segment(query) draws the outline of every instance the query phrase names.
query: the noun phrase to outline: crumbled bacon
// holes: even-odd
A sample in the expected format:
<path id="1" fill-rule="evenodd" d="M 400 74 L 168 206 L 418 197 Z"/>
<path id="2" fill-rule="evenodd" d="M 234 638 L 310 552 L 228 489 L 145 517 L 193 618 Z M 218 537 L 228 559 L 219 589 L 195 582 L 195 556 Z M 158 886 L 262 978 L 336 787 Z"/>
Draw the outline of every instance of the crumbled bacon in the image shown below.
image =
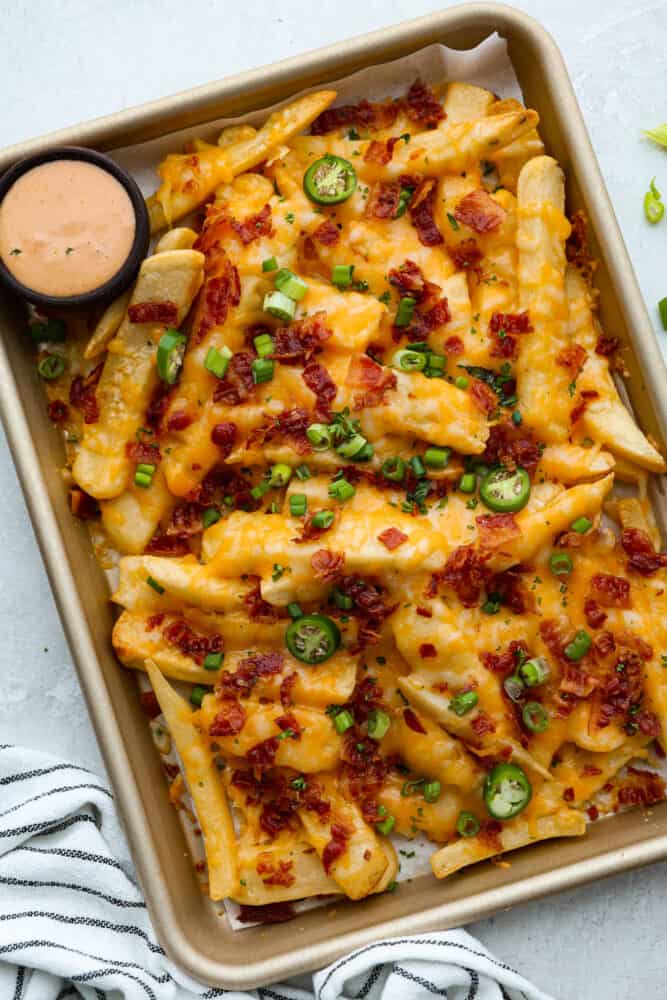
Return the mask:
<path id="1" fill-rule="evenodd" d="M 287 326 L 279 329 L 273 334 L 274 342 L 274 349 L 269 357 L 286 364 L 308 363 L 314 355 L 321 352 L 324 344 L 333 335 L 333 331 L 326 325 L 327 314 L 323 311 L 319 311 L 300 320 L 294 321 Z"/>
<path id="2" fill-rule="evenodd" d="M 82 411 L 85 424 L 96 423 L 99 418 L 99 410 L 96 395 L 96 389 L 102 373 L 104 362 L 100 362 L 87 376 L 77 375 L 71 382 L 69 394 L 69 404 Z"/>
<path id="3" fill-rule="evenodd" d="M 475 520 L 478 528 L 478 539 L 480 547 L 484 549 L 496 549 L 521 537 L 521 529 L 512 513 L 500 513 L 477 516 Z"/>
<path id="4" fill-rule="evenodd" d="M 601 356 L 608 357 L 612 356 L 617 351 L 620 346 L 620 341 L 618 337 L 602 334 L 600 334 L 596 342 L 595 353 Z"/>
<path id="5" fill-rule="evenodd" d="M 569 803 L 574 802 L 575 796 L 575 792 L 573 787 L 567 787 L 563 793 L 563 800 Z"/>
<path id="6" fill-rule="evenodd" d="M 604 659 L 615 651 L 616 645 L 614 635 L 608 631 L 603 631 L 593 639 L 593 650 L 596 658 Z"/>
<path id="7" fill-rule="evenodd" d="M 176 534 L 168 535 L 167 533 L 158 530 L 151 538 L 144 549 L 144 554 L 159 556 L 174 557 L 186 555 L 190 553 L 190 547 L 187 536 Z"/>
<path id="8" fill-rule="evenodd" d="M 211 431 L 210 437 L 212 442 L 221 449 L 223 459 L 228 457 L 231 452 L 236 439 L 237 427 L 235 423 L 231 422 L 221 422 L 214 425 Z"/>
<path id="9" fill-rule="evenodd" d="M 153 392 L 146 412 L 145 423 L 158 434 L 165 414 L 169 405 L 174 386 L 170 386 L 160 380 Z"/>
<path id="10" fill-rule="evenodd" d="M 327 219 L 319 225 L 313 233 L 311 238 L 325 246 L 334 246 L 340 241 L 340 232 L 335 224 L 331 220 Z"/>
<path id="11" fill-rule="evenodd" d="M 406 98 L 406 113 L 409 119 L 420 126 L 431 129 L 436 127 L 437 123 L 446 117 L 444 110 L 438 101 L 432 89 L 420 80 L 416 80 L 409 89 Z"/>
<path id="12" fill-rule="evenodd" d="M 576 423 L 583 415 L 588 405 L 593 399 L 598 398 L 599 394 L 596 390 L 583 390 L 580 392 L 579 399 L 571 411 L 570 416 L 571 423 Z"/>
<path id="13" fill-rule="evenodd" d="M 158 301 L 156 302 L 145 302 L 132 304 L 128 308 L 128 316 L 129 322 L 133 324 L 148 323 L 153 323 L 163 325 L 173 325 L 177 323 L 178 319 L 178 306 L 172 301 Z"/>
<path id="14" fill-rule="evenodd" d="M 588 625 L 592 628 L 599 628 L 603 625 L 607 618 L 607 614 L 600 606 L 597 601 L 587 596 L 584 603 L 584 612 Z"/>
<path id="15" fill-rule="evenodd" d="M 552 619 L 545 619 L 540 624 L 539 629 L 541 637 L 549 651 L 556 661 L 565 666 L 569 664 L 570 662 L 564 653 L 564 649 L 568 642 L 568 634 L 562 624 Z"/>
<path id="16" fill-rule="evenodd" d="M 490 386 L 478 379 L 473 379 L 470 386 L 470 394 L 474 404 L 482 413 L 489 414 L 498 407 L 498 398 Z"/>
<path id="17" fill-rule="evenodd" d="M 223 640 L 220 634 L 207 635 L 196 632 L 185 620 L 179 618 L 172 622 L 163 629 L 162 635 L 168 643 L 177 647 L 183 655 L 191 657 L 198 665 L 202 665 L 207 655 L 211 653 L 217 653 L 223 651 Z"/>
<path id="18" fill-rule="evenodd" d="M 56 424 L 61 423 L 68 419 L 69 415 L 69 410 L 66 403 L 60 399 L 55 399 L 48 402 L 47 412 L 49 419 Z"/>
<path id="19" fill-rule="evenodd" d="M 347 842 L 350 836 L 350 832 L 346 826 L 338 822 L 331 823 L 331 839 L 325 846 L 322 855 L 322 864 L 327 875 L 329 875 L 333 866 L 336 862 L 347 850 Z"/>
<path id="20" fill-rule="evenodd" d="M 162 711 L 156 696 L 152 690 L 147 692 L 142 692 L 140 696 L 140 703 L 143 711 L 149 719 L 153 719 L 160 715 Z"/>
<path id="21" fill-rule="evenodd" d="M 125 443 L 125 454 L 130 461 L 137 463 L 145 463 L 156 464 L 161 461 L 161 454 L 159 446 L 156 442 L 143 439 Z"/>
<path id="22" fill-rule="evenodd" d="M 262 653 L 254 653 L 239 662 L 236 670 L 232 673 L 226 670 L 222 672 L 216 686 L 216 693 L 225 697 L 248 697 L 254 686 L 259 680 L 276 675 L 282 671 L 284 666 L 284 656 L 279 650 Z"/>
<path id="23" fill-rule="evenodd" d="M 213 396 L 214 403 L 221 403 L 232 406 L 241 404 L 247 400 L 253 390 L 254 384 L 252 373 L 252 365 L 254 358 L 250 352 L 236 352 L 231 359 L 224 378 L 218 381 Z"/>
<path id="24" fill-rule="evenodd" d="M 504 208 L 482 187 L 467 194 L 457 205 L 454 214 L 457 221 L 472 228 L 476 233 L 483 234 L 496 230 L 503 222 L 507 214 Z"/>
<path id="25" fill-rule="evenodd" d="M 411 708 L 405 708 L 403 711 L 403 717 L 406 724 L 410 729 L 419 734 L 426 734 L 427 732 L 418 716 L 416 714 Z"/>
<path id="26" fill-rule="evenodd" d="M 471 722 L 471 728 L 474 734 L 480 738 L 496 731 L 496 726 L 494 720 L 484 712 L 480 711 Z"/>
<path id="27" fill-rule="evenodd" d="M 416 613 L 420 616 L 426 618 L 432 618 L 433 614 L 432 609 L 422 606 L 416 606 Z"/>
<path id="28" fill-rule="evenodd" d="M 234 736 L 241 732 L 247 719 L 247 714 L 244 708 L 236 699 L 227 698 L 220 701 L 216 715 L 209 729 L 209 736 L 214 737 Z"/>
<path id="29" fill-rule="evenodd" d="M 556 355 L 555 360 L 558 365 L 568 370 L 573 378 L 578 375 L 587 357 L 587 353 L 581 345 L 577 344 L 571 344 L 561 349 Z"/>
<path id="30" fill-rule="evenodd" d="M 447 246 L 448 253 L 458 270 L 466 270 L 481 276 L 482 270 L 480 265 L 483 258 L 483 252 L 473 237 L 470 237 L 453 246 Z"/>
<path id="31" fill-rule="evenodd" d="M 327 369 L 323 366 L 315 362 L 311 362 L 303 370 L 302 377 L 305 384 L 314 394 L 316 398 L 315 414 L 320 421 L 328 422 L 331 418 L 331 405 L 337 394 L 337 388 Z"/>
<path id="32" fill-rule="evenodd" d="M 420 657 L 424 659 L 429 658 L 435 658 L 437 655 L 437 650 L 435 646 L 431 643 L 421 643 L 419 647 L 419 653 Z"/>
<path id="33" fill-rule="evenodd" d="M 640 529 L 632 528 L 625 528 L 621 536 L 621 544 L 628 557 L 628 568 L 644 576 L 650 576 L 661 568 L 667 566 L 667 553 L 657 553 L 647 533 Z"/>
<path id="34" fill-rule="evenodd" d="M 388 164 L 392 158 L 395 145 L 400 141 L 400 137 L 393 137 L 384 141 L 376 140 L 372 140 L 369 144 L 364 153 L 364 161 L 370 163 L 375 163 L 382 166 Z"/>
<path id="35" fill-rule="evenodd" d="M 164 612 L 158 612 L 148 617 L 146 621 L 146 629 L 150 631 L 160 627 L 163 623 L 166 616 Z"/>
<path id="36" fill-rule="evenodd" d="M 201 508 L 196 504 L 189 502 L 184 502 L 176 505 L 173 509 L 170 515 L 169 521 L 164 533 L 167 537 L 176 535 L 184 538 L 198 534 L 203 530 L 201 518 Z"/>
<path id="37" fill-rule="evenodd" d="M 639 805 L 647 806 L 663 800 L 665 796 L 665 783 L 661 776 L 653 772 L 629 766 L 627 777 L 623 779 L 623 783 L 617 792 L 618 804 L 623 805 Z"/>
<path id="38" fill-rule="evenodd" d="M 559 692 L 567 695 L 571 697 L 581 699 L 586 698 L 595 690 L 598 685 L 598 681 L 596 677 L 586 669 L 579 664 L 572 663 L 568 662 L 562 666 L 559 684 Z"/>
<path id="39" fill-rule="evenodd" d="M 185 410 L 177 410 L 169 414 L 166 423 L 166 427 L 168 431 L 175 432 L 185 430 L 193 421 L 193 417 Z"/>
<path id="40" fill-rule="evenodd" d="M 616 607 L 627 608 L 631 607 L 630 594 L 630 583 L 622 577 L 605 574 L 595 574 L 590 581 L 589 593 L 591 597 L 604 607 Z"/>
<path id="41" fill-rule="evenodd" d="M 224 324 L 230 308 L 239 305 L 241 293 L 240 279 L 237 269 L 225 252 L 216 241 L 214 254 L 210 247 L 205 262 L 205 278 L 195 303 L 191 339 L 193 344 L 200 344 L 213 328 Z M 199 249 L 199 239 L 195 244 L 195 249 Z"/>
<path id="42" fill-rule="evenodd" d="M 275 418 L 275 430 L 287 438 L 298 454 L 304 455 L 312 452 L 312 446 L 306 434 L 307 429 L 311 421 L 308 412 L 299 406 L 289 410 L 284 410 Z"/>
<path id="43" fill-rule="evenodd" d="M 479 655 L 485 668 L 504 677 L 505 676 L 515 671 L 522 657 L 528 657 L 528 648 L 523 640 L 512 640 L 509 644 L 507 648 L 503 653 L 489 652 L 484 652 Z"/>
<path id="44" fill-rule="evenodd" d="M 311 126 L 310 131 L 312 135 L 323 135 L 334 130 L 344 127 L 358 126 L 364 129 L 382 129 L 391 127 L 398 116 L 399 108 L 398 103 L 373 104 L 364 100 L 354 105 L 344 105 L 326 109 L 315 120 Z"/>
<path id="45" fill-rule="evenodd" d="M 341 575 L 343 570 L 345 559 L 345 553 L 333 552 L 327 549 L 320 549 L 315 552 L 311 559 L 311 566 L 317 579 L 323 582 L 332 582 L 338 579 Z"/>
<path id="46" fill-rule="evenodd" d="M 266 236 L 270 236 L 272 231 L 271 206 L 267 203 L 263 207 L 260 212 L 251 215 L 242 222 L 240 222 L 235 219 L 231 219 L 231 227 L 238 236 L 243 244 L 247 245 L 256 239 Z"/>
<path id="47" fill-rule="evenodd" d="M 100 510 L 98 502 L 96 499 L 80 488 L 74 488 L 69 492 L 70 508 L 72 514 L 84 520 L 93 519 L 99 515 Z"/>
<path id="48" fill-rule="evenodd" d="M 570 219 L 571 232 L 566 242 L 566 257 L 568 262 L 572 264 L 580 270 L 584 278 L 589 279 L 592 275 L 595 268 L 595 264 L 588 244 L 586 219 L 583 211 L 576 211 Z"/>
<path id="49" fill-rule="evenodd" d="M 291 672 L 285 676 L 280 685 L 279 693 L 282 706 L 287 707 L 293 704 L 292 691 L 298 679 L 298 674 L 295 672 Z"/>
<path id="50" fill-rule="evenodd" d="M 643 663 L 640 656 L 628 649 L 622 648 L 619 652 L 618 664 L 609 671 L 600 684 L 600 701 L 597 722 L 599 727 L 604 728 L 615 718 L 625 719 L 628 715 L 629 710 L 640 703 L 643 693 Z M 615 669 L 622 664 L 622 669 Z"/>
<path id="51" fill-rule="evenodd" d="M 477 835 L 480 841 L 486 846 L 498 854 L 502 853 L 503 849 L 502 835 L 503 829 L 502 823 L 497 820 L 485 820 L 480 825 L 480 829 Z"/>
<path id="52" fill-rule="evenodd" d="M 451 357 L 456 357 L 462 355 L 464 352 L 465 346 L 462 340 L 457 336 L 449 336 L 444 344 L 444 352 Z"/>
<path id="53" fill-rule="evenodd" d="M 639 728 L 640 732 L 646 736 L 657 737 L 661 734 L 661 724 L 657 714 L 645 710 L 638 713 L 634 719 Z"/>
<path id="54" fill-rule="evenodd" d="M 382 531 L 378 536 L 378 540 L 391 552 L 408 540 L 408 536 L 398 529 L 394 527 L 390 527 Z"/>
<path id="55" fill-rule="evenodd" d="M 395 341 L 399 341 L 402 337 L 407 336 L 414 340 L 425 340 L 429 333 L 448 322 L 451 318 L 447 297 L 443 296 L 428 308 L 417 308 L 408 327 L 394 327 L 392 332 Z"/>
<path id="56" fill-rule="evenodd" d="M 279 886 L 288 888 L 294 884 L 295 879 L 292 873 L 293 863 L 292 861 L 279 860 L 276 865 L 270 858 L 270 854 L 266 860 L 263 855 L 259 854 L 256 870 L 265 886 Z"/>
<path id="57" fill-rule="evenodd" d="M 396 375 L 388 368 L 381 365 L 364 353 L 353 358 L 350 364 L 346 380 L 346 385 L 363 390 L 359 393 L 355 394 L 353 404 L 355 410 L 377 406 L 384 402 L 384 393 L 396 386 Z"/>
<path id="58" fill-rule="evenodd" d="M 503 606 L 516 614 L 521 614 L 535 611 L 535 601 L 534 594 L 524 586 L 523 575 L 530 569 L 526 565 L 519 563 L 495 575 L 487 582 L 487 589 L 489 593 L 497 594 Z"/>
<path id="59" fill-rule="evenodd" d="M 503 465 L 508 468 L 513 469 L 519 466 L 532 474 L 540 460 L 540 448 L 533 438 L 531 432 L 507 422 L 492 425 L 483 456 L 483 460 L 490 465 Z"/>
<path id="60" fill-rule="evenodd" d="M 390 182 L 378 182 L 372 185 L 366 204 L 365 215 L 370 218 L 385 219 L 395 219 L 400 204 L 401 196 L 401 184 L 397 181 Z"/>
<path id="61" fill-rule="evenodd" d="M 400 267 L 389 270 L 388 275 L 389 282 L 395 287 L 401 297 L 408 296 L 420 301 L 427 297 L 432 297 L 440 292 L 440 288 L 425 278 L 421 269 L 414 261 L 407 259 Z"/>
<path id="62" fill-rule="evenodd" d="M 427 178 L 419 184 L 411 199 L 409 210 L 412 223 L 417 231 L 419 241 L 425 246 L 431 247 L 444 243 L 444 239 L 434 219 L 434 206 L 436 183 L 434 178 Z"/>
<path id="63" fill-rule="evenodd" d="M 357 682 L 348 703 L 344 706 L 351 711 L 355 721 L 358 725 L 365 723 L 373 711 L 384 707 L 382 699 L 383 691 L 377 682 L 376 678 L 367 676 Z"/>
<path id="64" fill-rule="evenodd" d="M 361 740 L 359 732 L 351 730 L 345 736 L 341 755 L 344 763 L 343 774 L 346 779 L 350 793 L 356 800 L 361 800 L 377 792 L 385 779 L 389 766 L 387 760 L 379 753 L 376 741 L 369 739 Z"/>
<path id="65" fill-rule="evenodd" d="M 273 766 L 280 743 L 277 737 L 270 737 L 250 748 L 246 754 L 246 759 L 251 766 L 260 769 L 265 769 Z"/>
<path id="66" fill-rule="evenodd" d="M 492 342 L 490 352 L 491 356 L 509 359 L 516 357 L 517 344 L 516 335 L 528 333 L 533 331 L 528 311 L 514 314 L 494 312 L 491 317 L 489 325 L 489 331 Z"/>
<path id="67" fill-rule="evenodd" d="M 241 904 L 237 919 L 242 923 L 277 924 L 287 922 L 293 919 L 296 915 L 293 905 L 289 902 L 279 902 L 255 906 Z"/>
<path id="68" fill-rule="evenodd" d="M 320 538 L 333 527 L 333 523 L 327 527 L 316 525 L 313 520 L 318 511 L 314 511 L 308 513 L 304 519 L 301 534 L 293 539 L 296 544 L 300 544 Z"/>
<path id="69" fill-rule="evenodd" d="M 254 586 L 244 597 L 243 602 L 249 616 L 254 621 L 269 624 L 275 623 L 278 619 L 278 615 L 276 610 L 273 606 L 263 599 L 261 595 L 260 583 L 258 580 Z"/>
<path id="70" fill-rule="evenodd" d="M 385 620 L 396 609 L 397 605 L 385 605 L 382 596 L 382 588 L 372 584 L 356 575 L 344 576 L 338 583 L 339 589 L 353 600 L 353 607 L 345 613 L 358 619 L 357 649 L 377 643 Z"/>
<path id="71" fill-rule="evenodd" d="M 485 565 L 488 558 L 488 553 L 479 553 L 473 545 L 465 545 L 455 549 L 448 558 L 443 569 L 434 575 L 435 583 L 442 582 L 451 587 L 455 592 L 464 606 L 473 607 L 479 603 L 480 596 L 490 573 Z"/>
<path id="72" fill-rule="evenodd" d="M 276 724 L 283 734 L 289 734 L 289 738 L 297 740 L 300 739 L 302 730 L 297 720 L 292 713 L 287 713 L 275 720 Z"/>

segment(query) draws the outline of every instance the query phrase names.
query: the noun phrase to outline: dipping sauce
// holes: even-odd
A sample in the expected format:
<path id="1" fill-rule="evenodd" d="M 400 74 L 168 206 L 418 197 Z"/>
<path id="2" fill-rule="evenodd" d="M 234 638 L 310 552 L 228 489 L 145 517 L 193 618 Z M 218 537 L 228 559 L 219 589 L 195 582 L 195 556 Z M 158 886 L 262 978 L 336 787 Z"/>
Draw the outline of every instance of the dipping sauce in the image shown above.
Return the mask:
<path id="1" fill-rule="evenodd" d="M 85 160 L 55 159 L 34 167 L 21 175 L 9 189 L 0 204 L 0 258 L 15 279 L 36 292 L 46 295 L 65 297 L 88 293 L 104 284 L 120 270 L 132 250 L 136 227 L 136 217 L 130 197 L 121 183 L 106 170 Z"/>

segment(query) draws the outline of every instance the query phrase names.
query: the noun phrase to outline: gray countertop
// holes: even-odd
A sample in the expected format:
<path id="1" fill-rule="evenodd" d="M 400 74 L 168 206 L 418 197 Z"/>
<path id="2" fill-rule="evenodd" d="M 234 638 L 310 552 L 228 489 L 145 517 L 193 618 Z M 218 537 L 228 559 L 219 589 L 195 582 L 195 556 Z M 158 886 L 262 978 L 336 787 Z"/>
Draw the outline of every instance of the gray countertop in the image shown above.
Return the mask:
<path id="1" fill-rule="evenodd" d="M 245 0 L 242 10 L 224 0 L 114 0 L 16 0 L 3 4 L 0 54 L 3 88 L 2 145 L 122 108 L 449 5 L 428 0 L 339 0 L 336 4 L 307 5 L 301 0 Z M 653 230 L 643 219 L 642 198 L 652 175 L 667 194 L 667 155 L 641 138 L 639 130 L 667 120 L 665 91 L 667 56 L 667 2 L 656 0 L 526 0 L 518 6 L 543 22 L 561 46 L 656 329 L 659 325 L 655 303 L 667 293 L 667 221 Z M 667 932 L 667 904 L 662 900 L 667 864 L 660 864 L 496 915 L 469 928 L 489 947 L 561 1000 L 598 1000 L 663 997 L 666 963 L 661 946 Z M 0 439 L 0 632 L 3 637 L 3 687 L 0 703 L 0 740 L 38 747 L 104 771 L 4 437 Z M 658 333 L 664 350 L 667 335 Z"/>

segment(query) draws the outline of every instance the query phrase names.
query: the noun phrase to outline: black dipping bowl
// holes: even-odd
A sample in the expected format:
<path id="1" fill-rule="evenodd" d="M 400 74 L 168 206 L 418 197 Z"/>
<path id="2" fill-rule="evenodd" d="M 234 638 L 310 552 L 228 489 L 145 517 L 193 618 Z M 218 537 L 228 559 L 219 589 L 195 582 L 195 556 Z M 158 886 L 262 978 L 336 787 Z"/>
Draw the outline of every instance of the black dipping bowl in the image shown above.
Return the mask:
<path id="1" fill-rule="evenodd" d="M 59 309 L 86 307 L 113 299 L 123 292 L 133 281 L 147 252 L 150 239 L 150 230 L 148 213 L 143 195 L 132 177 L 107 156 L 89 149 L 73 146 L 61 146 L 39 153 L 21 160 L 8 169 L 0 178 L 0 202 L 15 182 L 27 171 L 42 164 L 56 160 L 83 160 L 100 167 L 112 175 L 125 189 L 131 201 L 136 221 L 135 236 L 131 249 L 123 265 L 109 280 L 91 291 L 76 295 L 59 297 L 38 292 L 19 282 L 0 259 L 0 279 L 13 293 L 37 306 Z"/>

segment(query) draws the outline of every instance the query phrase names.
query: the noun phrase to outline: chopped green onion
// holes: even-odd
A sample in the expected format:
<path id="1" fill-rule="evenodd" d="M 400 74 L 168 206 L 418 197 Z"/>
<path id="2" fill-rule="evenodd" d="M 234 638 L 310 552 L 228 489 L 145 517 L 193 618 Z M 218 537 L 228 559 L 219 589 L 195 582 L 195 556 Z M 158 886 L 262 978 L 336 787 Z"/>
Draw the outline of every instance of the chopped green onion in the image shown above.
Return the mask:
<path id="1" fill-rule="evenodd" d="M 366 442 L 361 450 L 353 456 L 352 461 L 356 462 L 367 461 L 373 457 L 374 453 L 374 447 L 370 442 Z"/>
<path id="2" fill-rule="evenodd" d="M 67 329 L 65 322 L 60 319 L 48 319 L 45 321 L 34 321 L 29 326 L 30 333 L 32 338 L 35 342 L 50 341 L 63 341 L 66 339 Z"/>
<path id="3" fill-rule="evenodd" d="M 298 466 L 295 470 L 296 475 L 299 480 L 304 481 L 309 479 L 311 474 L 308 466 L 304 464 Z"/>
<path id="4" fill-rule="evenodd" d="M 213 346 L 209 348 L 204 361 L 204 367 L 211 373 L 220 379 L 224 378 L 233 355 L 231 349 L 225 345 L 219 350 Z"/>
<path id="5" fill-rule="evenodd" d="M 287 611 L 290 617 L 295 620 L 303 616 L 303 612 L 300 606 L 297 602 L 290 602 L 287 606 Z"/>
<path id="6" fill-rule="evenodd" d="M 522 422 L 522 417 L 521 413 L 516 409 L 512 414 L 511 419 L 515 426 L 519 426 Z"/>
<path id="7" fill-rule="evenodd" d="M 385 736 L 389 729 L 391 724 L 391 720 L 387 713 L 380 709 L 373 709 L 370 713 L 368 719 L 368 733 L 369 737 L 375 740 L 380 740 Z"/>
<path id="8" fill-rule="evenodd" d="M 354 602 L 350 596 L 346 594 L 338 587 L 334 587 L 330 596 L 335 606 L 342 610 L 348 610 L 352 609 Z"/>
<path id="9" fill-rule="evenodd" d="M 405 478 L 406 468 L 406 464 L 404 460 L 398 456 L 387 458 L 382 464 L 381 469 L 382 476 L 387 480 L 393 482 L 401 482 Z"/>
<path id="10" fill-rule="evenodd" d="M 578 630 L 572 642 L 566 645 L 564 649 L 565 656 L 570 660 L 576 662 L 581 660 L 586 654 L 590 648 L 592 640 L 588 632 L 584 630 Z"/>
<path id="11" fill-rule="evenodd" d="M 220 512 L 214 507 L 209 507 L 203 511 L 201 520 L 203 528 L 206 529 L 220 520 L 221 516 Z"/>
<path id="12" fill-rule="evenodd" d="M 465 473 L 461 478 L 458 485 L 459 490 L 464 493 L 470 494 L 475 492 L 476 486 L 476 477 L 474 473 Z"/>
<path id="13" fill-rule="evenodd" d="M 352 715 L 349 710 L 344 709 L 333 715 L 333 721 L 334 727 L 339 734 L 342 734 L 354 726 L 354 720 Z"/>
<path id="14" fill-rule="evenodd" d="M 523 696 L 525 688 L 524 682 L 519 674 L 517 673 L 506 677 L 503 683 L 503 688 L 508 697 L 513 701 L 516 702 L 520 701 Z"/>
<path id="15" fill-rule="evenodd" d="M 289 502 L 291 516 L 296 517 L 300 517 L 305 515 L 307 508 L 307 498 L 305 494 L 291 494 Z"/>
<path id="16" fill-rule="evenodd" d="M 193 686 L 190 696 L 190 700 L 192 704 L 198 707 L 201 707 L 204 697 L 209 693 L 207 688 L 199 685 Z"/>
<path id="17" fill-rule="evenodd" d="M 649 190 L 644 197 L 644 211 L 647 221 L 652 224 L 655 224 L 661 220 L 664 214 L 665 209 L 661 199 L 661 195 L 655 185 L 655 176 L 650 183 Z"/>
<path id="18" fill-rule="evenodd" d="M 453 231 L 458 231 L 460 227 L 458 222 L 454 215 L 448 212 L 447 214 L 447 218 L 451 227 Z"/>
<path id="19" fill-rule="evenodd" d="M 592 526 L 591 520 L 585 516 L 581 516 L 571 523 L 571 529 L 579 534 L 585 534 Z"/>
<path id="20" fill-rule="evenodd" d="M 394 319 L 394 325 L 399 328 L 409 326 L 412 320 L 416 304 L 416 299 L 412 297 L 406 296 L 400 300 L 397 312 Z"/>
<path id="21" fill-rule="evenodd" d="M 339 288 L 346 288 L 351 284 L 353 277 L 354 265 L 335 265 L 332 269 L 331 280 L 333 285 Z"/>
<path id="22" fill-rule="evenodd" d="M 667 331 L 667 296 L 659 301 L 658 306 L 659 313 L 662 323 L 663 329 Z"/>
<path id="23" fill-rule="evenodd" d="M 333 523 L 335 516 L 334 512 L 327 510 L 320 510 L 313 515 L 311 522 L 314 527 L 321 530 L 327 530 Z"/>
<path id="24" fill-rule="evenodd" d="M 37 364 L 37 371 L 42 378 L 49 381 L 59 378 L 65 372 L 65 361 L 60 355 L 48 354 Z"/>
<path id="25" fill-rule="evenodd" d="M 270 489 L 270 485 L 267 478 L 260 483 L 253 487 L 250 492 L 252 497 L 256 500 L 260 500 Z"/>
<path id="26" fill-rule="evenodd" d="M 385 836 L 389 836 L 394 828 L 396 820 L 394 816 L 389 815 L 383 820 L 375 824 L 376 831 Z"/>
<path id="27" fill-rule="evenodd" d="M 138 464 L 135 472 L 134 481 L 135 485 L 143 489 L 149 488 L 152 484 L 153 478 L 156 468 L 156 464 L 143 463 Z"/>
<path id="28" fill-rule="evenodd" d="M 456 825 L 456 829 L 458 834 L 463 837 L 475 837 L 479 832 L 480 828 L 480 824 L 476 817 L 471 812 L 463 810 L 459 814 Z"/>
<path id="29" fill-rule="evenodd" d="M 368 443 L 362 435 L 355 434 L 336 448 L 336 452 L 342 457 L 351 459 L 355 458 Z"/>
<path id="30" fill-rule="evenodd" d="M 267 333 L 264 333 L 254 337 L 253 342 L 256 352 L 260 358 L 265 358 L 274 352 L 274 341 L 271 335 Z"/>
<path id="31" fill-rule="evenodd" d="M 261 384 L 272 380 L 274 375 L 274 361 L 267 358 L 257 358 L 252 362 L 251 369 L 254 384 Z"/>
<path id="32" fill-rule="evenodd" d="M 404 214 L 408 206 L 414 192 L 414 187 L 407 186 L 400 189 L 398 204 L 393 218 L 399 218 Z"/>
<path id="33" fill-rule="evenodd" d="M 146 583 L 160 595 L 165 592 L 165 588 L 155 580 L 151 575 L 146 578 Z"/>
<path id="34" fill-rule="evenodd" d="M 654 129 L 648 130 L 644 130 L 644 134 L 653 141 L 659 145 L 667 147 L 667 124 L 662 124 Z"/>
<path id="35" fill-rule="evenodd" d="M 446 356 L 431 352 L 427 353 L 427 364 L 424 373 L 427 377 L 432 378 L 442 377 L 446 369 L 447 361 Z"/>
<path id="36" fill-rule="evenodd" d="M 296 301 L 280 291 L 271 292 L 266 294 L 263 301 L 263 310 L 283 322 L 289 322 L 294 319 L 296 311 Z"/>
<path id="37" fill-rule="evenodd" d="M 425 782 L 423 789 L 423 796 L 426 802 L 430 803 L 434 803 L 439 800 L 441 792 L 441 783 L 436 780 Z"/>
<path id="38" fill-rule="evenodd" d="M 182 365 L 187 342 L 187 338 L 176 329 L 168 328 L 162 335 L 158 344 L 156 362 L 159 376 L 166 384 L 171 385 L 175 384 Z"/>
<path id="39" fill-rule="evenodd" d="M 282 463 L 271 466 L 269 481 L 269 486 L 273 488 L 280 488 L 286 486 L 292 476 L 292 470 L 290 466 Z"/>
<path id="40" fill-rule="evenodd" d="M 455 696 L 449 703 L 448 708 L 458 716 L 463 716 L 473 709 L 477 704 L 479 700 L 478 694 L 472 690 L 466 692 L 462 692 Z"/>
<path id="41" fill-rule="evenodd" d="M 320 423 L 310 424 L 306 431 L 306 434 L 315 451 L 321 451 L 325 450 L 331 446 L 331 432 L 328 425 Z"/>
<path id="42" fill-rule="evenodd" d="M 534 733 L 542 733 L 549 727 L 549 718 L 548 714 L 541 704 L 534 701 L 525 703 L 522 713 L 522 720 L 527 729 Z"/>
<path id="43" fill-rule="evenodd" d="M 278 266 L 275 256 L 265 259 L 262 263 L 262 271 L 266 273 L 276 270 Z"/>
<path id="44" fill-rule="evenodd" d="M 424 464 L 429 468 L 442 469 L 447 467 L 450 457 L 451 449 L 447 448 L 441 448 L 431 447 L 426 450 L 423 457 Z"/>
<path id="45" fill-rule="evenodd" d="M 291 788 L 298 791 L 302 791 L 306 789 L 307 783 L 305 777 L 302 775 L 293 779 L 290 783 Z"/>
<path id="46" fill-rule="evenodd" d="M 356 492 L 355 487 L 345 479 L 338 479 L 331 483 L 328 490 L 328 493 L 330 497 L 342 502 L 352 498 Z"/>
<path id="47" fill-rule="evenodd" d="M 518 672 L 526 687 L 531 687 L 543 684 L 550 677 L 550 671 L 548 663 L 544 657 L 534 657 L 527 660 L 519 667 Z"/>
<path id="48" fill-rule="evenodd" d="M 274 283 L 277 290 L 295 301 L 299 301 L 303 299 L 308 289 L 307 283 L 287 268 L 282 268 L 277 271 L 274 279 Z"/>
<path id="49" fill-rule="evenodd" d="M 488 600 L 482 605 L 480 610 L 484 613 L 488 615 L 493 615 L 499 613 L 500 609 L 500 601 L 496 600 Z M 470 506 L 468 503 L 466 506 Z"/>
<path id="50" fill-rule="evenodd" d="M 224 657 L 224 652 L 213 652 L 206 655 L 203 665 L 205 670 L 217 670 L 221 667 Z"/>
<path id="51" fill-rule="evenodd" d="M 392 365 L 399 368 L 404 371 L 422 371 L 426 366 L 427 360 L 427 356 L 423 353 L 407 349 L 403 349 L 396 352 L 392 359 Z"/>
<path id="52" fill-rule="evenodd" d="M 416 478 L 423 478 L 426 474 L 426 468 L 422 459 L 421 456 L 413 456 L 409 461 L 410 467 Z"/>
<path id="53" fill-rule="evenodd" d="M 569 575 L 573 570 L 573 564 L 569 554 L 562 552 L 558 552 L 551 555 L 549 561 L 549 566 L 553 575 L 558 576 L 562 576 Z"/>
<path id="54" fill-rule="evenodd" d="M 454 381 L 455 386 L 460 389 L 463 390 L 467 389 L 469 385 L 469 379 L 465 376 L 457 376 Z"/>

